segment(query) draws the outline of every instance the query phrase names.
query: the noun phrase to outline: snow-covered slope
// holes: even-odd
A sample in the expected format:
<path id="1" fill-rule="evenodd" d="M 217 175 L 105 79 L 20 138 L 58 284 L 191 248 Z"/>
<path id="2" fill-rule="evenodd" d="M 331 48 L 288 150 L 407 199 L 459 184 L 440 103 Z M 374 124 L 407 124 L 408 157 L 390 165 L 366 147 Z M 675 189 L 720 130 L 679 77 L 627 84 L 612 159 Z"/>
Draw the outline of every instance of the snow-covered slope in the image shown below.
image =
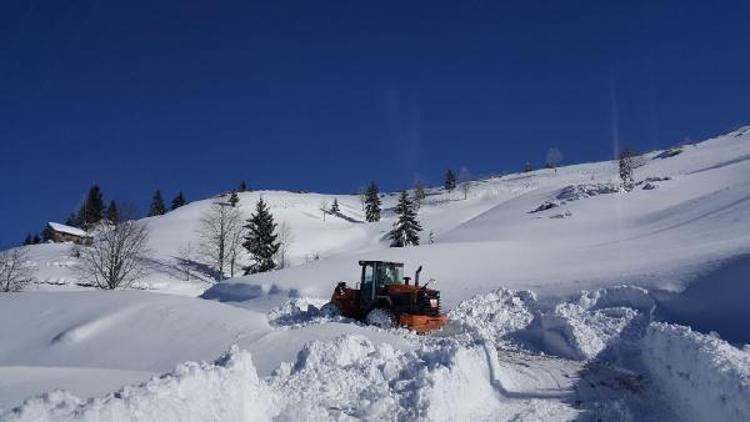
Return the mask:
<path id="1" fill-rule="evenodd" d="M 76 259 L 70 245 L 48 244 L 30 247 L 38 281 L 25 292 L 0 296 L 0 320 L 14 322 L 0 325 L 0 418 L 30 420 L 159 419 L 267 420 L 382 418 L 408 420 L 676 420 L 685 415 L 717 416 L 725 420 L 747 420 L 747 350 L 750 309 L 745 302 L 750 292 L 746 280 L 750 251 L 750 127 L 671 151 L 649 153 L 635 174 L 638 185 L 632 192 L 619 192 L 616 162 L 584 164 L 474 181 L 468 194 L 431 189 L 419 212 L 425 242 L 430 231 L 436 243 L 407 248 L 389 248 L 384 236 L 391 227 L 396 195 L 384 194 L 384 220 L 373 224 L 364 223 L 359 199 L 353 195 L 269 191 L 240 193 L 239 212 L 248 217 L 261 194 L 277 220 L 290 226 L 294 234 L 289 268 L 215 283 L 205 277 L 187 282 L 174 264 L 187 243 L 198 246 L 197 224 L 215 198 L 197 201 L 162 216 L 147 218 L 154 254 L 150 274 L 128 291 L 102 292 L 76 285 Z M 356 282 L 358 259 L 402 260 L 410 272 L 424 264 L 423 280 L 434 278 L 449 312 L 450 325 L 436 336 L 418 337 L 401 330 L 382 331 L 340 318 L 322 318 L 318 309 L 338 281 Z M 697 377 L 721 391 L 696 402 L 703 388 L 682 378 L 692 359 L 709 361 L 696 366 Z M 338 199 L 343 216 L 322 218 L 320 204 Z M 15 411 L 2 413 L 30 396 L 57 388 L 69 390 L 29 401 Z M 673 324 L 686 324 L 703 333 L 714 331 L 733 344 Z M 147 382 L 110 395 L 122 386 Z M 216 396 L 199 396 L 206 389 L 218 392 Z M 171 371 L 168 376 L 148 381 L 151 376 Z M 221 396 L 228 397 L 224 406 L 214 407 Z M 263 403 L 243 398 L 268 397 Z M 215 362 L 180 365 L 185 361 Z"/>
<path id="2" fill-rule="evenodd" d="M 660 159 L 661 151 L 647 154 L 644 166 L 635 169 L 636 180 L 670 178 L 650 183 L 658 188 L 646 191 L 641 184 L 632 193 L 598 193 L 616 190 L 618 180 L 615 161 L 561 167 L 557 172 L 548 169 L 473 182 L 466 201 L 461 192 L 445 192 L 442 188 L 430 190 L 419 215 L 423 228 L 423 244 L 431 231 L 436 243 L 415 248 L 391 249 L 384 237 L 394 221 L 392 211 L 397 195 L 384 194 L 384 220 L 374 224 L 365 224 L 358 196 L 266 191 L 240 193 L 239 211 L 249 217 L 260 195 L 268 202 L 277 222 L 287 222 L 295 237 L 290 249 L 291 269 L 235 279 L 231 282 L 264 287 L 264 290 L 326 297 L 334 281 L 357 279 L 356 261 L 364 257 L 403 260 L 412 271 L 424 264 L 426 276 L 437 280 L 449 305 L 495 287 L 533 288 L 539 293 L 560 296 L 588 287 L 627 283 L 679 292 L 719 262 L 750 252 L 750 131 L 743 129 L 698 144 L 682 146 L 678 155 Z M 210 280 L 187 282 L 175 267 L 180 250 L 189 243 L 197 250 L 199 221 L 216 198 L 197 201 L 162 216 L 145 219 L 150 228 L 154 258 L 150 275 L 139 282 L 138 286 L 173 293 L 197 295 L 210 286 Z M 75 264 L 67 245 L 44 245 L 33 248 L 40 290 L 76 283 Z M 329 216 L 324 219 L 319 206 L 337 197 L 342 209 L 342 217 Z M 529 213 L 547 201 L 559 205 L 543 212 Z M 315 257 L 321 260 L 304 266 Z"/>
<path id="3" fill-rule="evenodd" d="M 660 291 L 679 292 L 737 257 L 750 253 L 750 131 L 745 129 L 698 144 L 682 147 L 679 155 L 659 159 L 660 152 L 648 154 L 645 165 L 636 169 L 636 180 L 665 177 L 669 180 L 651 182 L 657 189 L 645 190 L 641 184 L 632 192 L 600 193 L 616 189 L 616 164 L 612 162 L 579 165 L 518 175 L 476 182 L 465 202 L 459 193 L 432 192 L 420 213 L 425 231 L 434 231 L 436 244 L 404 249 L 387 248 L 384 242 L 332 256 L 310 265 L 298 266 L 281 271 L 238 278 L 213 287 L 204 296 L 228 300 L 245 300 L 271 291 L 284 295 L 327 296 L 336 280 L 357 280 L 356 261 L 362 258 L 379 258 L 406 262 L 409 271 L 425 265 L 423 276 L 436 279 L 447 305 L 451 306 L 468 297 L 500 287 L 531 289 L 543 296 L 564 297 L 581 289 L 623 284 L 634 284 Z M 382 235 L 392 222 L 391 216 L 372 229 L 371 236 Z M 530 213 L 547 200 L 559 205 L 546 211 Z"/>

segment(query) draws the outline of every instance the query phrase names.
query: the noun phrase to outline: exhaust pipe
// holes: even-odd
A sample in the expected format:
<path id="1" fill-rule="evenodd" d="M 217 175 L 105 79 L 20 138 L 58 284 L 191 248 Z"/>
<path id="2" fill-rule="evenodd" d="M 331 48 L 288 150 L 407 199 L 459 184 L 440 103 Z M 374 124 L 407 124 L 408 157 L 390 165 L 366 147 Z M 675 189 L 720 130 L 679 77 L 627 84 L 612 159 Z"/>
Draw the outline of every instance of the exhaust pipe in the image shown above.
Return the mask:
<path id="1" fill-rule="evenodd" d="M 417 287 L 419 286 L 419 282 L 420 274 L 422 270 L 422 266 L 420 265 L 416 271 L 415 276 L 415 286 Z"/>

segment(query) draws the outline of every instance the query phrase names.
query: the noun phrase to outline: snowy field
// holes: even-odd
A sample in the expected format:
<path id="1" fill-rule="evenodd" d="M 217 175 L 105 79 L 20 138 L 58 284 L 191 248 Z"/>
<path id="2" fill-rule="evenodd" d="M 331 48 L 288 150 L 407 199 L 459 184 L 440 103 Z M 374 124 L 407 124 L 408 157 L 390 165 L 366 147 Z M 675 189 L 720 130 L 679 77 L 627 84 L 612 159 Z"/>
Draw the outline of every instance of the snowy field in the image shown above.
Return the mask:
<path id="1" fill-rule="evenodd" d="M 594 420 L 750 420 L 750 284 L 750 127 L 703 142 L 648 154 L 635 173 L 636 189 L 620 192 L 615 162 L 592 163 L 474 181 L 468 194 L 432 189 L 419 212 L 425 242 L 432 231 L 435 243 L 409 248 L 389 248 L 384 237 L 394 220 L 395 193 L 383 196 L 384 218 L 380 223 L 365 224 L 358 196 L 270 191 L 240 193 L 240 211 L 248 217 L 261 194 L 278 222 L 289 224 L 294 235 L 287 269 L 214 283 L 204 274 L 187 282 L 176 263 L 186 244 L 198 245 L 198 221 L 215 199 L 194 202 L 163 216 L 148 218 L 153 254 L 148 275 L 127 291 L 103 292 L 78 284 L 75 267 L 79 264 L 70 244 L 44 244 L 30 247 L 37 281 L 21 293 L 0 295 L 0 328 L 0 419 L 26 421 L 63 420 Z M 434 335 L 417 336 L 404 330 L 381 330 L 342 318 L 326 318 L 318 312 L 338 281 L 356 282 L 359 259 L 380 259 L 405 262 L 408 273 L 423 265 L 422 280 L 434 279 L 449 315 L 449 326 Z M 343 215 L 323 218 L 319 205 L 337 198 Z"/>

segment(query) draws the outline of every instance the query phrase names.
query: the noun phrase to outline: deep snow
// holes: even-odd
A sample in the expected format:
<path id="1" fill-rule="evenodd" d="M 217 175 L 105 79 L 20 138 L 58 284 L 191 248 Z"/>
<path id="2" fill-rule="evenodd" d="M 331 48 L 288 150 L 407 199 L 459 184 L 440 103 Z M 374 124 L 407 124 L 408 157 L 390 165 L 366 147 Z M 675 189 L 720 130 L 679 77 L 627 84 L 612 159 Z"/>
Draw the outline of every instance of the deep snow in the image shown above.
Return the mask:
<path id="1" fill-rule="evenodd" d="M 37 280 L 22 293 L 0 296 L 0 320 L 14 322 L 0 325 L 0 418 L 14 420 L 95 420 L 99 418 L 143 420 L 339 420 L 362 419 L 434 420 L 749 420 L 747 325 L 750 321 L 746 277 L 750 243 L 750 129 L 744 128 L 711 140 L 664 152 L 651 152 L 636 171 L 637 188 L 629 193 L 617 188 L 616 164 L 609 161 L 474 181 L 466 201 L 462 193 L 431 189 L 419 215 L 426 232 L 433 232 L 434 244 L 402 249 L 388 248 L 384 236 L 393 221 L 394 195 L 384 194 L 384 220 L 375 224 L 362 223 L 361 205 L 354 195 L 301 194 L 273 191 L 240 193 L 240 211 L 248 216 L 261 194 L 278 220 L 291 225 L 295 239 L 290 251 L 291 268 L 214 283 L 204 274 L 188 283 L 175 265 L 179 250 L 189 242 L 197 246 L 197 221 L 214 199 L 197 201 L 163 216 L 145 219 L 151 230 L 151 273 L 127 291 L 101 292 L 77 284 L 74 268 L 78 263 L 69 244 L 47 244 L 30 247 Z M 450 324 L 436 335 L 419 337 L 402 330 L 380 330 L 343 318 L 327 318 L 318 311 L 338 281 L 356 282 L 358 259 L 403 260 L 409 272 L 424 264 L 423 280 L 435 279 L 449 314 Z M 336 197 L 343 215 L 324 219 L 318 208 Z M 60 388 L 70 391 L 53 393 L 21 403 L 24 398 Z M 692 325 L 697 332 L 673 323 Z"/>

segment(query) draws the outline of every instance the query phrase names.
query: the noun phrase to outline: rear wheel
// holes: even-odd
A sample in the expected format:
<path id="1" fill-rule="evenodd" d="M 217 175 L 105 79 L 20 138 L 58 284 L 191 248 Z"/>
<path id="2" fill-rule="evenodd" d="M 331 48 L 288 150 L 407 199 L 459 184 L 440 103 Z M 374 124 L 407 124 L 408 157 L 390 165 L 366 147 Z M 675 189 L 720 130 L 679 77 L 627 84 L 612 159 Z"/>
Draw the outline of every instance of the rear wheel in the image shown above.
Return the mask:
<path id="1" fill-rule="evenodd" d="M 395 314 L 391 310 L 384 308 L 374 308 L 366 315 L 365 322 L 369 325 L 376 326 L 380 328 L 394 328 L 397 326 L 397 322 Z"/>
<path id="2" fill-rule="evenodd" d="M 323 305 L 320 309 L 322 316 L 330 318 L 336 317 L 342 315 L 341 308 L 337 304 L 329 302 Z"/>

